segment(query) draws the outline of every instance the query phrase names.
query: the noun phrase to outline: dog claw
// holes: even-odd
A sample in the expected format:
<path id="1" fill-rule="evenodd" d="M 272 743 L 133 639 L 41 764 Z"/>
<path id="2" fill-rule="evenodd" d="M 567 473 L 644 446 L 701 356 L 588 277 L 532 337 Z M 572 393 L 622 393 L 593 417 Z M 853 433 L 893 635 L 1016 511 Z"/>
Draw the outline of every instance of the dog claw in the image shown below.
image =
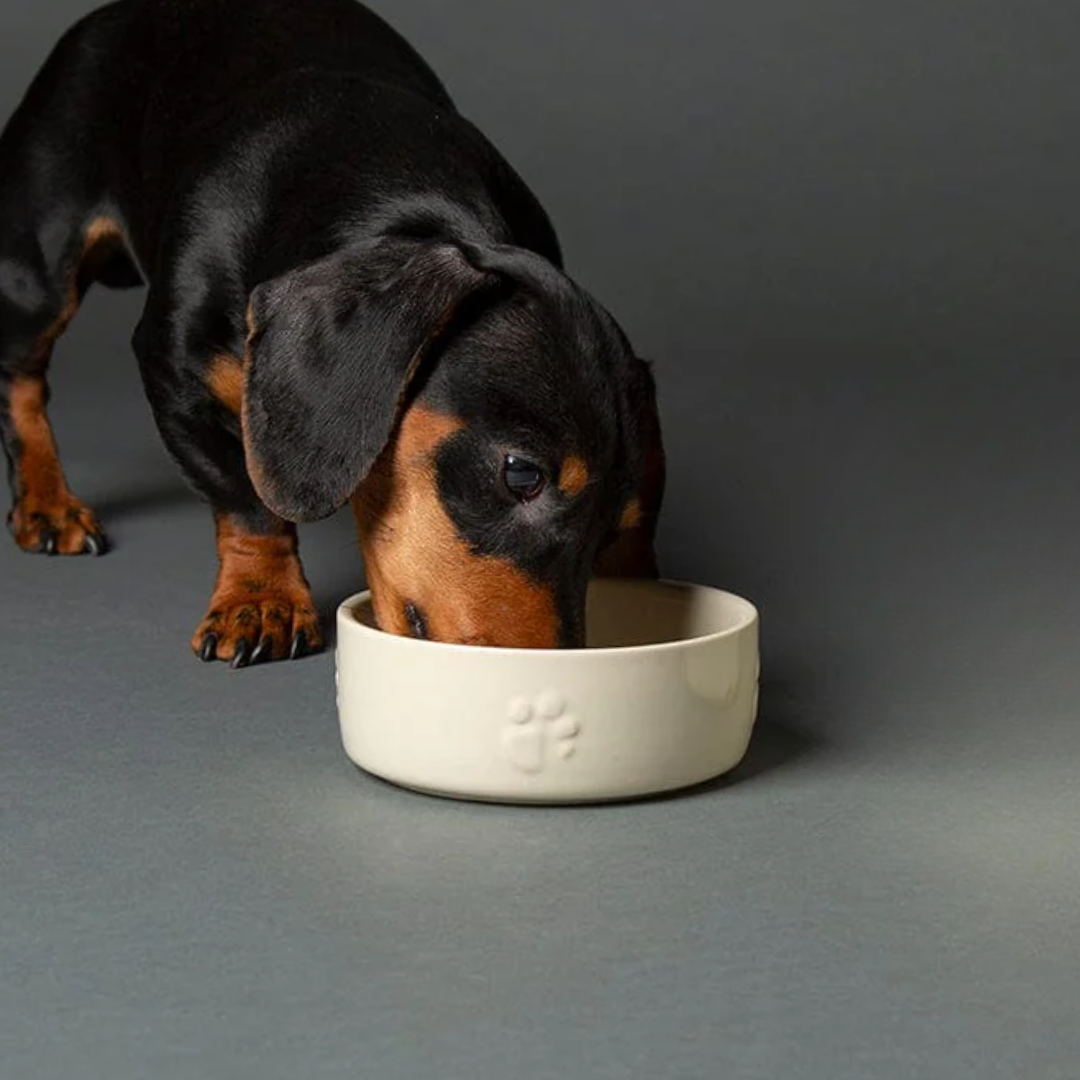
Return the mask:
<path id="1" fill-rule="evenodd" d="M 297 632 L 292 642 L 289 655 L 290 660 L 295 660 L 303 657 L 307 651 L 307 637 L 304 631 L 302 630 Z"/>
<path id="2" fill-rule="evenodd" d="M 199 654 L 200 659 L 204 662 L 211 662 L 216 658 L 217 636 L 212 633 L 207 633 L 203 639 Z"/>
<path id="3" fill-rule="evenodd" d="M 273 641 L 271 637 L 267 636 L 263 636 L 251 656 L 250 663 L 254 665 L 270 658 L 272 654 L 273 646 Z"/>
<path id="4" fill-rule="evenodd" d="M 39 552 L 52 556 L 57 553 L 58 534 L 53 529 L 43 531 L 39 547 Z"/>
<path id="5" fill-rule="evenodd" d="M 238 669 L 246 667 L 251 662 L 252 647 L 251 643 L 245 638 L 241 638 L 237 643 L 234 656 L 230 666 L 234 669 Z"/>
<path id="6" fill-rule="evenodd" d="M 103 554 L 105 550 L 105 544 L 104 537 L 96 533 L 88 533 L 85 539 L 83 548 L 84 553 L 95 557 Z"/>

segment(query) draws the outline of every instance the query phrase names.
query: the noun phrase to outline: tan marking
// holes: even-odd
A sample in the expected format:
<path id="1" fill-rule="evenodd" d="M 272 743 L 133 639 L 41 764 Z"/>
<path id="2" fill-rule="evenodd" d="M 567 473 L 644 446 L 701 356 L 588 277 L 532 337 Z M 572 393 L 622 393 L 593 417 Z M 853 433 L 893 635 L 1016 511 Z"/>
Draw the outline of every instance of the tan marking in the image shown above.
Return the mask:
<path id="1" fill-rule="evenodd" d="M 43 369 L 47 366 L 56 343 L 66 330 L 78 312 L 87 283 L 84 278 L 85 271 L 93 271 L 95 264 L 109 257 L 115 250 L 126 246 L 126 240 L 120 225 L 111 219 L 102 217 L 93 219 L 83 229 L 82 249 L 77 258 L 69 281 L 62 308 L 56 319 L 44 332 L 35 344 L 31 358 L 36 367 Z"/>
<path id="2" fill-rule="evenodd" d="M 55 345 L 77 314 L 81 301 L 81 295 L 76 281 L 72 281 L 59 315 L 37 340 L 31 354 L 31 362 L 36 369 L 43 371 L 48 365 Z"/>
<path id="3" fill-rule="evenodd" d="M 242 410 L 244 382 L 243 363 L 237 358 L 228 354 L 219 354 L 211 359 L 207 369 L 205 380 L 208 388 L 213 397 L 233 414 L 239 416 Z"/>
<path id="4" fill-rule="evenodd" d="M 241 639 L 246 639 L 253 649 L 265 637 L 271 640 L 271 654 L 276 660 L 285 657 L 297 632 L 304 631 L 310 649 L 321 648 L 322 638 L 318 616 L 299 556 L 296 529 L 284 523 L 277 535 L 255 535 L 229 517 L 223 515 L 216 518 L 216 544 L 219 563 L 218 576 L 206 615 L 196 631 L 190 645 L 198 654 L 208 633 L 217 637 L 216 656 L 223 660 L 231 660 Z"/>
<path id="5" fill-rule="evenodd" d="M 10 417 L 19 445 L 16 461 L 16 499 L 10 519 L 17 545 L 27 550 L 37 550 L 47 529 L 55 533 L 56 549 L 61 555 L 82 553 L 88 534 L 100 534 L 101 529 L 93 515 L 69 490 L 59 458 L 55 440 L 45 409 L 46 387 L 43 377 L 24 376 L 13 379 L 8 391 Z"/>
<path id="6" fill-rule="evenodd" d="M 505 560 L 474 554 L 458 534 L 438 495 L 434 465 L 438 445 L 465 425 L 461 420 L 414 404 L 404 415 L 397 435 L 352 499 L 377 621 L 383 630 L 404 636 L 409 633 L 404 604 L 415 603 L 426 617 L 429 637 L 435 640 L 512 647 L 557 647 L 558 624 L 553 595 Z"/>
<path id="7" fill-rule="evenodd" d="M 126 238 L 123 230 L 119 223 L 113 219 L 105 217 L 99 217 L 91 220 L 83 230 L 84 240 L 84 254 L 105 243 L 126 246 Z"/>
<path id="8" fill-rule="evenodd" d="M 587 465 L 581 457 L 574 455 L 565 457 L 561 467 L 558 482 L 559 489 L 566 495 L 573 497 L 579 496 L 589 483 L 589 473 Z"/>
<path id="9" fill-rule="evenodd" d="M 640 525 L 642 518 L 642 508 L 640 499 L 636 497 L 630 500 L 624 508 L 618 524 L 619 531 L 626 531 L 634 529 Z"/>
<path id="10" fill-rule="evenodd" d="M 120 224 L 111 218 L 100 217 L 91 220 L 83 229 L 83 246 L 73 277 L 71 289 L 76 308 L 80 302 L 86 289 L 99 269 L 119 252 L 126 252 L 130 250 L 127 238 Z"/>
<path id="11" fill-rule="evenodd" d="M 655 535 L 666 483 L 666 460 L 661 429 L 655 401 L 648 406 L 646 444 L 638 497 L 636 514 L 630 514 L 631 520 L 627 520 L 633 501 L 624 510 L 619 532 L 613 542 L 600 553 L 594 567 L 594 575 L 602 577 L 653 578 L 660 576 L 655 546 Z"/>
<path id="12" fill-rule="evenodd" d="M 36 550 L 46 529 L 55 534 L 57 551 L 67 555 L 81 552 L 88 534 L 101 532 L 93 513 L 72 495 L 67 485 L 46 408 L 47 389 L 45 374 L 55 345 L 74 318 L 99 260 L 107 259 L 126 243 L 121 226 L 110 218 L 92 219 L 82 230 L 81 249 L 76 254 L 60 313 L 35 342 L 28 357 L 33 374 L 16 378 L 9 387 L 9 410 L 20 448 L 15 465 L 16 502 L 10 519 L 18 544 L 29 550 Z"/>
<path id="13" fill-rule="evenodd" d="M 32 492 L 41 501 L 58 501 L 68 492 L 59 460 L 54 436 L 45 411 L 46 386 L 43 378 L 30 376 L 14 378 L 9 389 L 9 404 L 12 423 L 20 445 L 18 465 L 18 493 L 21 498 Z"/>

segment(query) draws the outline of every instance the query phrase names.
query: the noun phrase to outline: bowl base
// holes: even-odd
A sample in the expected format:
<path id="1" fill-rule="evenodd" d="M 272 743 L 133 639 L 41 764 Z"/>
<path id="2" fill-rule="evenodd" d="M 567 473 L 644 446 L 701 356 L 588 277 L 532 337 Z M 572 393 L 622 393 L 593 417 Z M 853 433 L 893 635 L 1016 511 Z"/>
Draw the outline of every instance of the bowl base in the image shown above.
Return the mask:
<path id="1" fill-rule="evenodd" d="M 705 778 L 658 787 L 627 794 L 542 796 L 519 793 L 511 795 L 479 794 L 420 785 L 382 775 L 352 761 L 356 771 L 364 777 L 397 789 L 433 799 L 493 806 L 522 807 L 573 807 L 606 806 L 647 802 L 693 795 L 721 783 L 741 763 L 741 759 L 731 766 Z"/>

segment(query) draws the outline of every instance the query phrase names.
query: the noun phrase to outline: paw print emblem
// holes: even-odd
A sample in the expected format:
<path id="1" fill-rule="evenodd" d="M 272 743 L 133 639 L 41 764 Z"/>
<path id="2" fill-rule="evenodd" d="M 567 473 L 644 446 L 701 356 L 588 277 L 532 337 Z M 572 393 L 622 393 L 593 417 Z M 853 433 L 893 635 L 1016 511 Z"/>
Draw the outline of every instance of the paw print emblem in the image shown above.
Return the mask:
<path id="1" fill-rule="evenodd" d="M 554 691 L 545 691 L 533 699 L 518 697 L 510 702 L 507 714 L 509 721 L 502 734 L 502 744 L 504 755 L 511 764 L 523 772 L 538 773 L 544 769 L 552 753 L 565 762 L 575 754 L 577 740 L 581 733 L 581 723 L 567 711 L 567 704 L 562 695 Z"/>

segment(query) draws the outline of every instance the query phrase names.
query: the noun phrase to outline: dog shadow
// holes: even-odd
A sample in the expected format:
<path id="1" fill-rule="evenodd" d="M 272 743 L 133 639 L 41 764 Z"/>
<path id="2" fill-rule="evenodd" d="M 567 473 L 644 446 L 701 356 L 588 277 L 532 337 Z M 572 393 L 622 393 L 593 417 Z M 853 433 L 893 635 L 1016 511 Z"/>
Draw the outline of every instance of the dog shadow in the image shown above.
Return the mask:
<path id="1" fill-rule="evenodd" d="M 763 677 L 760 685 L 758 713 L 751 739 L 743 759 L 729 772 L 695 787 L 659 797 L 663 799 L 693 798 L 717 793 L 803 763 L 824 750 L 825 740 L 808 726 L 813 709 L 812 690 L 809 679 L 789 673 Z"/>
<path id="2" fill-rule="evenodd" d="M 107 528 L 108 522 L 149 515 L 181 506 L 191 506 L 198 502 L 198 497 L 180 481 L 158 478 L 141 485 L 99 498 L 90 501 L 95 511 Z"/>
<path id="3" fill-rule="evenodd" d="M 660 804 L 710 797 L 737 786 L 795 766 L 820 753 L 826 741 L 806 727 L 812 708 L 808 679 L 776 675 L 761 681 L 757 717 L 750 743 L 742 760 L 729 772 L 700 784 L 643 797 L 638 796 L 562 807 L 569 810 L 589 806 L 600 809 L 624 806 Z"/>

